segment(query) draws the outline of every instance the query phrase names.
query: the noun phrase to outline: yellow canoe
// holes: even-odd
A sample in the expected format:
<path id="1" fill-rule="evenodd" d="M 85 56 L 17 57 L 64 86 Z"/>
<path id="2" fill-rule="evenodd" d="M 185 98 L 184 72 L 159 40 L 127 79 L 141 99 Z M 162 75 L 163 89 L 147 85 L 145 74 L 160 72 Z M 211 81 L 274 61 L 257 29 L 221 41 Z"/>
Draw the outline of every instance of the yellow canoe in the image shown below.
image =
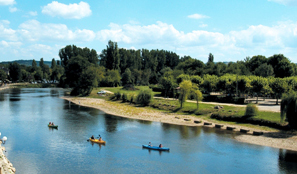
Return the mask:
<path id="1" fill-rule="evenodd" d="M 106 142 L 102 140 L 100 142 L 99 139 L 93 139 L 89 138 L 90 141 L 96 143 L 101 144 L 105 144 Z"/>

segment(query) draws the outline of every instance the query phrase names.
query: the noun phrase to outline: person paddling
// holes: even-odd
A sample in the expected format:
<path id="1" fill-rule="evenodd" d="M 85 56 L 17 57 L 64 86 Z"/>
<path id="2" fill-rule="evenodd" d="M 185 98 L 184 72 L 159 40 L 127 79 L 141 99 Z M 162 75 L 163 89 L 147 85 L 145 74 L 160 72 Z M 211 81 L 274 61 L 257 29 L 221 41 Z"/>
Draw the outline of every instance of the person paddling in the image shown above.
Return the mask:
<path id="1" fill-rule="evenodd" d="M 95 139 L 93 134 L 91 137 L 91 139 Z"/>

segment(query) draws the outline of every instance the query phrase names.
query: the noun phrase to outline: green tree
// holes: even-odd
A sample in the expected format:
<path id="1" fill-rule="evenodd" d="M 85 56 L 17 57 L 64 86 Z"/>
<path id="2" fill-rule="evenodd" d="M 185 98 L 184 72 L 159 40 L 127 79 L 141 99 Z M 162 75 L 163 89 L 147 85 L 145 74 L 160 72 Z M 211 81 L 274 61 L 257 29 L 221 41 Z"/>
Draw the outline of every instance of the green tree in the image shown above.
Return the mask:
<path id="1" fill-rule="evenodd" d="M 100 65 L 105 66 L 107 69 L 112 70 L 119 70 L 120 66 L 120 56 L 118 46 L 116 42 L 109 41 L 106 49 L 104 49 L 100 55 L 101 60 L 100 61 Z"/>
<path id="2" fill-rule="evenodd" d="M 288 85 L 285 79 L 277 78 L 275 78 L 272 82 L 271 84 L 270 82 L 270 86 L 276 97 L 277 98 L 276 105 L 278 105 L 278 99 L 281 98 L 283 93 L 285 93 L 288 89 Z"/>
<path id="3" fill-rule="evenodd" d="M 281 78 L 288 77 L 292 76 L 295 72 L 294 73 L 294 68 L 288 58 L 281 54 L 277 54 L 268 58 L 268 64 L 272 66 L 274 70 L 275 77 L 279 77 Z"/>
<path id="4" fill-rule="evenodd" d="M 51 76 L 51 80 L 59 80 L 60 78 L 64 73 L 64 68 L 60 66 L 57 66 L 53 68 L 52 71 Z"/>
<path id="5" fill-rule="evenodd" d="M 29 79 L 30 73 L 25 70 L 26 69 L 21 69 L 21 79 L 25 81 L 29 81 Z"/>
<path id="6" fill-rule="evenodd" d="M 56 68 L 57 64 L 56 66 L 56 62 L 54 58 L 53 57 L 51 64 L 51 69 L 52 69 Z"/>
<path id="7" fill-rule="evenodd" d="M 192 82 L 189 80 L 185 80 L 179 84 L 180 89 L 179 100 L 181 107 L 180 105 L 181 109 L 183 107 L 183 103 L 185 102 L 188 97 L 188 95 L 189 95 L 192 88 Z"/>
<path id="8" fill-rule="evenodd" d="M 131 72 L 129 68 L 127 68 L 122 76 L 122 85 L 131 84 L 132 84 L 132 76 Z"/>
<path id="9" fill-rule="evenodd" d="M 267 63 L 265 63 L 259 66 L 259 67 L 255 69 L 254 74 L 257 76 L 267 77 L 272 76 L 274 75 L 274 71 L 272 66 L 271 65 L 267 65 Z"/>
<path id="10" fill-rule="evenodd" d="M 209 75 L 207 74 L 203 76 L 203 82 L 201 86 L 202 89 L 208 93 L 215 91 L 216 87 L 216 83 L 218 82 L 218 77 L 214 75 Z"/>
<path id="11" fill-rule="evenodd" d="M 7 79 L 7 75 L 5 71 L 1 69 L 0 70 L 0 81 L 2 81 L 2 83 Z"/>
<path id="12" fill-rule="evenodd" d="M 41 68 L 37 68 L 37 69 L 34 74 L 35 81 L 36 80 L 42 80 L 43 76 L 43 72 L 42 72 Z"/>
<path id="13" fill-rule="evenodd" d="M 149 105 L 150 101 L 151 103 L 152 95 L 152 91 L 149 89 L 145 90 L 141 90 L 138 94 L 136 98 L 136 101 L 137 103 L 142 105 L 145 106 Z"/>
<path id="14" fill-rule="evenodd" d="M 256 93 L 257 93 L 257 99 L 256 103 L 258 103 L 258 97 L 260 94 L 265 92 L 265 90 L 267 90 L 269 86 L 267 85 L 269 85 L 267 79 L 262 77 L 256 77 L 251 81 L 252 91 Z"/>
<path id="15" fill-rule="evenodd" d="M 96 78 L 96 67 L 94 65 L 88 66 L 86 70 L 85 71 L 84 69 L 81 75 L 81 79 L 80 77 L 78 84 L 77 82 L 77 86 L 74 87 L 71 92 L 71 95 L 75 95 L 86 96 L 90 94 L 93 88 L 93 87 L 98 86 L 98 82 Z"/>
<path id="16" fill-rule="evenodd" d="M 194 76 L 189 77 L 191 78 L 191 82 L 197 85 L 198 87 L 202 85 L 203 83 L 203 78 L 199 76 L 196 75 Z"/>
<path id="17" fill-rule="evenodd" d="M 35 60 L 36 59 L 33 59 L 32 64 L 32 68 L 31 72 L 33 72 L 37 70 L 37 64 Z"/>
<path id="18" fill-rule="evenodd" d="M 67 84 L 71 87 L 75 87 L 80 85 L 81 78 L 83 78 L 82 75 L 83 71 L 87 69 L 90 65 L 90 64 L 87 59 L 79 55 L 78 56 L 71 58 L 67 63 L 67 67 L 65 67 L 66 84 Z"/>
<path id="19" fill-rule="evenodd" d="M 171 96 L 175 95 L 173 94 L 173 90 L 176 85 L 174 82 L 173 77 L 170 75 L 166 76 L 166 75 L 162 77 L 160 81 L 160 83 L 161 87 L 164 92 L 165 93 L 163 93 L 165 97 Z"/>
<path id="20" fill-rule="evenodd" d="M 203 75 L 204 71 L 205 65 L 202 61 L 188 57 L 190 58 L 184 58 L 185 61 L 181 61 L 176 67 L 177 70 L 183 70 L 186 74 L 193 75 L 199 75 L 199 76 Z"/>
<path id="21" fill-rule="evenodd" d="M 108 70 L 106 75 L 105 78 L 105 82 L 108 86 L 115 87 L 119 85 L 121 80 L 120 74 L 118 70 Z"/>
<path id="22" fill-rule="evenodd" d="M 219 62 L 215 64 L 213 70 L 213 74 L 217 76 L 223 76 L 221 75 L 225 74 L 225 70 L 227 69 L 227 65 L 226 64 L 222 62 Z"/>
<path id="23" fill-rule="evenodd" d="M 258 56 L 253 56 L 252 58 L 245 62 L 247 62 L 247 67 L 249 68 L 250 72 L 254 72 L 259 66 L 265 63 L 267 63 L 267 59 L 266 57 L 261 55 L 256 55 Z"/>
<path id="24" fill-rule="evenodd" d="M 43 58 L 41 58 L 39 64 L 39 65 L 43 70 L 44 65 L 44 61 Z"/>
<path id="25" fill-rule="evenodd" d="M 214 60 L 214 57 L 212 53 L 209 53 L 208 60 L 208 62 L 212 62 L 213 64 Z"/>
<path id="26" fill-rule="evenodd" d="M 199 101 L 202 101 L 203 97 L 202 93 L 197 86 L 193 85 L 192 89 L 191 90 L 192 94 L 193 94 L 196 101 L 197 107 L 197 111 L 199 108 Z"/>
<path id="27" fill-rule="evenodd" d="M 10 64 L 9 65 L 9 73 L 10 77 L 12 80 L 13 81 L 17 81 L 21 79 L 21 68 L 19 64 L 15 62 L 14 62 Z"/>
<path id="28" fill-rule="evenodd" d="M 297 104 L 296 106 L 297 100 L 297 96 L 296 92 L 292 92 L 289 94 L 285 94 L 282 99 L 281 104 L 281 119 L 282 119 L 286 117 L 291 128 L 297 129 Z"/>
<path id="29" fill-rule="evenodd" d="M 182 74 L 178 76 L 176 80 L 176 81 L 179 85 L 183 80 L 190 80 L 191 79 L 189 75 L 187 74 Z"/>
<path id="30" fill-rule="evenodd" d="M 68 63 L 68 62 L 70 59 L 79 55 L 81 51 L 81 48 L 77 47 L 74 45 L 67 45 L 67 46 L 59 50 L 59 56 L 61 60 L 61 66 L 66 67 L 67 67 Z"/>

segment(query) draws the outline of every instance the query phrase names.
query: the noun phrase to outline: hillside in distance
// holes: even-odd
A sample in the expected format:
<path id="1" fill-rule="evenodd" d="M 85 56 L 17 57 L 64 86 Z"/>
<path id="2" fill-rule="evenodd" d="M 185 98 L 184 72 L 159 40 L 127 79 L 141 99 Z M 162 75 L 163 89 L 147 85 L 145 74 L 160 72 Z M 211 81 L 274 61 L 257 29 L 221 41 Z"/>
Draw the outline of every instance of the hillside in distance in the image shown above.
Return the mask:
<path id="1" fill-rule="evenodd" d="M 33 60 L 16 60 L 14 61 L 6 61 L 0 62 L 0 64 L 9 64 L 15 62 L 21 65 L 29 66 L 33 66 L 32 65 Z M 44 61 L 44 64 L 49 65 L 47 66 L 51 67 L 51 61 Z M 36 62 L 39 67 L 39 62 L 41 61 L 36 61 Z"/>

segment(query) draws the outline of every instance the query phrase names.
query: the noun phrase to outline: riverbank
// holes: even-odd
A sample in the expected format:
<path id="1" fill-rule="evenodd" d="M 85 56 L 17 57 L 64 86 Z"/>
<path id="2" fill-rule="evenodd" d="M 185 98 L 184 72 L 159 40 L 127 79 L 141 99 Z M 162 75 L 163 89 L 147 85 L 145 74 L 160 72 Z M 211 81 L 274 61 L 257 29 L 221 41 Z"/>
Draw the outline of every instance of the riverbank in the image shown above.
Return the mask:
<path id="1" fill-rule="evenodd" d="M 0 91 L 6 89 L 10 88 L 10 85 L 6 84 L 6 85 L 0 87 Z"/>
<path id="2" fill-rule="evenodd" d="M 137 107 L 137 108 L 126 103 L 119 103 L 115 102 L 107 101 L 103 99 L 87 98 L 83 97 L 62 97 L 64 99 L 79 105 L 99 109 L 109 114 L 110 114 L 127 118 L 166 123 L 179 125 L 194 126 L 206 126 L 202 123 L 206 122 L 211 122 L 208 120 L 204 120 L 200 117 L 187 115 L 183 115 L 172 113 L 168 113 L 143 107 Z M 297 132 L 267 131 L 263 131 L 260 126 L 247 127 L 242 125 L 236 124 L 229 124 L 228 122 L 210 121 L 213 123 L 210 125 L 206 125 L 209 127 L 215 127 L 215 124 L 221 124 L 225 125 L 220 129 L 226 129 L 227 126 L 235 128 L 232 130 L 240 132 L 240 129 L 248 129 L 250 132 L 235 137 L 235 139 L 242 142 L 265 146 L 268 146 L 276 148 L 286 149 L 290 150 L 297 151 Z M 263 135 L 257 136 L 252 135 L 253 131 L 263 132 Z M 201 123 L 196 123 L 193 121 L 198 121 L 198 119 Z"/>
<path id="3" fill-rule="evenodd" d="M 3 147 L 1 146 L 2 142 L 0 140 L 0 174 L 14 174 L 16 170 L 10 162 L 6 157 L 3 152 L 4 150 L 5 152 L 5 147 Z"/>

